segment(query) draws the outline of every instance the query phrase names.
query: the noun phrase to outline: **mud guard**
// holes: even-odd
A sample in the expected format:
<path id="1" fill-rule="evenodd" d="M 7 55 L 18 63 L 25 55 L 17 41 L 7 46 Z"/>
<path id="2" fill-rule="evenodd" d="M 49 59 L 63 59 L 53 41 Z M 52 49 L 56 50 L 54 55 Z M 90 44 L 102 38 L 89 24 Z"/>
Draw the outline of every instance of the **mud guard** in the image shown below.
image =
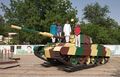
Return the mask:
<path id="1" fill-rule="evenodd" d="M 45 61 L 48 61 L 43 57 L 44 53 L 44 49 L 43 51 L 44 47 L 45 46 L 38 46 L 34 47 L 33 51 L 34 49 L 34 55 L 41 59 Z"/>

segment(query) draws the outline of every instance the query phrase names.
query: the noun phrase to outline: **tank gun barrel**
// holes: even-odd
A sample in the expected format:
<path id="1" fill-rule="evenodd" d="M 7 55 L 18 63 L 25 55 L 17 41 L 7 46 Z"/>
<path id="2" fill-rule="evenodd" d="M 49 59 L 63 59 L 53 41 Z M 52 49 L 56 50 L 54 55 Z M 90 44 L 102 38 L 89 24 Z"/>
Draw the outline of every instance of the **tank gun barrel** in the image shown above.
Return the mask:
<path id="1" fill-rule="evenodd" d="M 11 28 L 24 31 L 26 32 L 30 32 L 37 33 L 44 36 L 52 38 L 51 37 L 59 38 L 60 39 L 64 39 L 64 37 L 54 36 L 53 35 L 53 34 L 46 32 L 41 32 L 33 30 L 27 28 L 21 27 L 15 25 L 11 25 Z"/>

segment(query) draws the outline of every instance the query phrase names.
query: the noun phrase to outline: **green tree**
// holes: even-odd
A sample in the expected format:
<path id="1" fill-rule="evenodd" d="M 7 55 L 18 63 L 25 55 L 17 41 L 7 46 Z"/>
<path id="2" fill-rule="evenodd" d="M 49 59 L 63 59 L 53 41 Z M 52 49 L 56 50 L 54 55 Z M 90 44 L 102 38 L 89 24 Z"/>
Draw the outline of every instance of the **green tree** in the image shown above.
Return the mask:
<path id="1" fill-rule="evenodd" d="M 113 19 L 108 16 L 107 17 L 107 13 L 108 13 L 110 12 L 107 5 L 106 5 L 103 7 L 102 7 L 97 3 L 93 4 L 88 4 L 84 9 L 84 19 L 86 19 L 90 22 L 87 24 L 83 23 L 81 27 L 83 32 L 84 33 L 85 33 L 89 35 L 93 38 L 93 42 L 95 43 L 106 44 L 119 44 L 120 42 L 120 37 L 119 32 L 120 34 L 120 29 L 118 23 Z"/>
<path id="2" fill-rule="evenodd" d="M 118 26 L 118 23 L 113 19 L 107 16 L 108 13 L 110 12 L 107 5 L 106 5 L 103 7 L 102 7 L 97 3 L 93 4 L 88 4 L 84 9 L 84 19 L 86 19 L 90 22 L 101 26 L 108 27 L 106 28 L 114 27 Z"/>
<path id="3" fill-rule="evenodd" d="M 4 35 L 5 33 L 5 20 L 4 22 L 3 16 L 0 15 L 0 35 Z"/>
<path id="4" fill-rule="evenodd" d="M 98 25 L 93 24 L 89 23 L 87 24 L 84 25 L 86 26 L 82 26 L 81 24 L 81 28 L 82 32 L 92 37 L 93 43 L 104 44 L 112 44 L 113 43 L 111 38 L 109 34 L 109 30 L 108 30 L 105 28 Z"/>
<path id="5" fill-rule="evenodd" d="M 72 18 L 76 19 L 76 16 L 77 12 L 73 7 L 72 9 L 71 2 L 68 0 L 10 0 L 10 7 L 5 6 L 2 2 L 2 7 L 1 7 L 4 11 L 5 12 L 4 16 L 7 21 L 6 20 L 6 24 L 10 26 L 12 24 L 14 24 L 20 26 L 27 27 L 27 28 L 39 31 L 45 31 L 49 32 L 49 28 L 51 23 L 54 21 L 58 21 L 62 23 L 63 24 L 67 18 L 69 21 Z M 45 42 L 45 38 L 46 39 L 48 38 L 32 33 L 33 32 L 28 33 L 21 31 L 19 32 L 15 30 L 10 30 L 13 31 L 20 33 L 15 38 L 17 41 L 19 38 L 19 43 L 28 42 L 30 42 L 32 44 L 36 44 Z"/>

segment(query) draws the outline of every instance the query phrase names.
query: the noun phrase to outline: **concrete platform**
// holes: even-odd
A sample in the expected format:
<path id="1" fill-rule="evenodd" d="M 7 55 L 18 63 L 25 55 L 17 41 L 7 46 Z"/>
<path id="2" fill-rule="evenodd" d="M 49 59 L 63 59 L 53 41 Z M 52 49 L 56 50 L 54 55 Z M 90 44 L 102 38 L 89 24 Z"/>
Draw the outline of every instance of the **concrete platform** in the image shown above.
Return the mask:
<path id="1" fill-rule="evenodd" d="M 107 64 L 99 66 L 92 68 L 87 69 L 79 70 L 78 71 L 69 73 L 62 70 L 61 69 L 60 65 L 59 67 L 55 67 L 55 66 L 44 68 L 46 67 L 41 66 L 41 64 L 45 61 L 40 60 L 40 59 L 33 55 L 25 55 L 21 56 L 17 56 L 20 57 L 20 60 L 18 61 L 20 65 L 20 67 L 16 67 L 7 69 L 0 69 L 0 77 L 120 77 L 120 58 L 119 56 L 115 57 L 117 56 L 111 57 L 111 58 L 109 62 Z"/>

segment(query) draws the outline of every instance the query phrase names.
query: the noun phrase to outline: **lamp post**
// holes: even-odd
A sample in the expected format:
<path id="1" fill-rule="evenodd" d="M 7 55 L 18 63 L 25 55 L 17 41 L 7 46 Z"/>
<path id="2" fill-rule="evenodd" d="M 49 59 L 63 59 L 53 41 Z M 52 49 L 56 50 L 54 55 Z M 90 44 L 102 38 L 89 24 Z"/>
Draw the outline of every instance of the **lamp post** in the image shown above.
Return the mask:
<path id="1" fill-rule="evenodd" d="M 74 19 L 72 17 L 71 22 L 74 22 Z"/>
<path id="2" fill-rule="evenodd" d="M 74 24 L 75 20 L 73 18 L 71 19 L 71 23 L 72 23 L 72 30 L 74 30 L 74 26 L 75 24 Z M 72 32 L 73 32 L 73 31 Z"/>

